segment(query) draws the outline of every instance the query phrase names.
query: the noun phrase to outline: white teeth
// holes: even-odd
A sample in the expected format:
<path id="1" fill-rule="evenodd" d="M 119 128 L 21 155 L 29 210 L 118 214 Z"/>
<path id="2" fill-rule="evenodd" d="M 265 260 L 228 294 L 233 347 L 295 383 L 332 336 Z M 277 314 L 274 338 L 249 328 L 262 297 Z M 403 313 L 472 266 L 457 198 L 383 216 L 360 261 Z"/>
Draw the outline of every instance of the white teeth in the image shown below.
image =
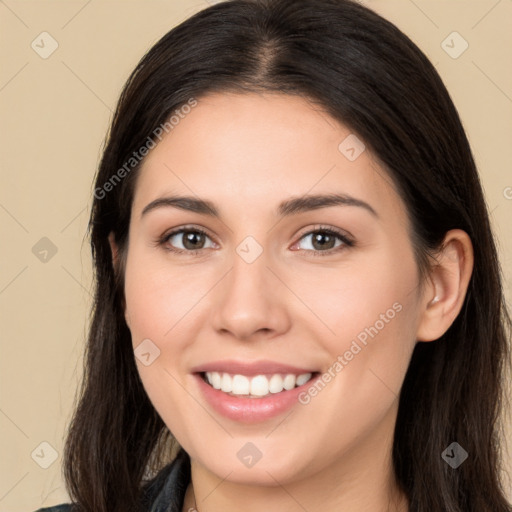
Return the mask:
<path id="1" fill-rule="evenodd" d="M 211 374 L 211 385 L 216 389 L 221 389 L 222 382 L 222 378 L 220 374 L 216 372 L 215 372 Z"/>
<path id="2" fill-rule="evenodd" d="M 227 374 L 223 374 L 222 376 L 221 385 L 221 390 L 224 392 L 231 392 L 232 390 L 232 381 L 231 377 Z"/>
<path id="3" fill-rule="evenodd" d="M 297 376 L 296 382 L 297 386 L 300 386 L 304 384 L 311 378 L 311 374 L 309 373 L 305 374 L 304 374 Z"/>
<path id="4" fill-rule="evenodd" d="M 232 379 L 232 390 L 233 394 L 240 395 L 244 395 L 249 394 L 251 384 L 248 378 L 242 375 L 234 375 Z"/>
<path id="5" fill-rule="evenodd" d="M 293 389 L 295 386 L 296 380 L 296 376 L 292 374 L 288 374 L 285 378 L 283 384 L 284 389 L 289 390 Z"/>
<path id="6" fill-rule="evenodd" d="M 313 373 L 307 373 L 299 375 L 289 374 L 284 375 L 278 374 L 274 374 L 269 378 L 264 375 L 258 375 L 251 378 L 240 374 L 232 375 L 226 373 L 212 372 L 206 372 L 206 378 L 211 386 L 224 392 L 234 395 L 247 395 L 257 397 L 263 397 L 269 395 L 269 393 L 278 393 L 284 390 L 290 390 L 297 386 L 301 386 L 311 379 Z"/>
<path id="7" fill-rule="evenodd" d="M 280 374 L 279 376 L 278 374 L 272 376 L 269 382 L 269 391 L 272 393 L 276 393 L 281 392 L 284 388 L 283 383 L 283 379 Z"/>
<path id="8" fill-rule="evenodd" d="M 252 378 L 250 384 L 250 394 L 258 396 L 265 396 L 269 391 L 269 384 L 268 380 L 265 376 L 261 375 Z"/>

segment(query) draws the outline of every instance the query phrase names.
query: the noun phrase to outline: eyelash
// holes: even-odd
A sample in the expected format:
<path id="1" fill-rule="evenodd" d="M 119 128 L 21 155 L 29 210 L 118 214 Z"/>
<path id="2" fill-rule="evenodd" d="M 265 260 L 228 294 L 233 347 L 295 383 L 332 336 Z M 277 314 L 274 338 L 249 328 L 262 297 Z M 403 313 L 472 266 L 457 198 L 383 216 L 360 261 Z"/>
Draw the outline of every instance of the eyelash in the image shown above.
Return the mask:
<path id="1" fill-rule="evenodd" d="M 305 251 L 306 253 L 310 253 L 315 257 L 319 256 L 321 257 L 331 255 L 347 248 L 355 245 L 354 241 L 340 231 L 330 228 L 320 226 L 312 230 L 308 231 L 301 236 L 298 241 L 299 241 L 309 235 L 321 233 L 338 238 L 343 244 L 335 248 L 333 248 L 323 251 L 304 249 L 299 249 L 299 251 Z M 211 238 L 206 231 L 196 227 L 183 227 L 165 234 L 157 240 L 157 245 L 163 246 L 166 251 L 178 254 L 196 255 L 205 249 L 187 250 L 172 248 L 166 245 L 170 238 L 178 234 L 190 232 L 202 234 L 209 238 Z"/>

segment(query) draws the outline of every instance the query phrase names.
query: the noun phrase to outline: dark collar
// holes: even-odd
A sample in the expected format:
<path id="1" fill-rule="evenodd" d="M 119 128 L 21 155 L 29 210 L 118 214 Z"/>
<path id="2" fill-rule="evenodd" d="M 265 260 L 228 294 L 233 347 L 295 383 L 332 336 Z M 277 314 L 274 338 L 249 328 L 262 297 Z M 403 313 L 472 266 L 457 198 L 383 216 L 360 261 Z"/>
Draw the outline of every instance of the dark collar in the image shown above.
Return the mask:
<path id="1" fill-rule="evenodd" d="M 146 506 L 149 512 L 182 512 L 185 494 L 190 481 L 190 459 L 187 453 L 181 448 L 176 457 L 173 461 L 162 469 L 158 473 L 143 489 L 143 502 Z"/>

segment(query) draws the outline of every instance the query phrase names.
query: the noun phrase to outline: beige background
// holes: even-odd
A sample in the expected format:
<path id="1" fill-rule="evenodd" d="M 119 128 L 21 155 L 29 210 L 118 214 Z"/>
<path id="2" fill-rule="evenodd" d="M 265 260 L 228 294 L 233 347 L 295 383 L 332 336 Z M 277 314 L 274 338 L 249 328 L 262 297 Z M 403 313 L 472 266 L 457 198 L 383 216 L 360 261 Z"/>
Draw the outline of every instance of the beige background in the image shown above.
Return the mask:
<path id="1" fill-rule="evenodd" d="M 92 195 L 92 180 L 99 158 L 101 147 L 122 84 L 145 51 L 173 26 L 209 4 L 203 0 L 147 1 L 0 1 L 0 46 L 1 178 L 0 201 L 1 250 L 0 301 L 2 328 L 0 398 L 0 512 L 27 512 L 69 500 L 60 474 L 63 439 L 81 369 L 81 356 L 86 332 L 91 285 L 91 269 L 88 243 L 84 238 Z M 475 153 L 499 242 L 507 296 L 511 298 L 512 126 L 512 0 L 447 1 L 397 0 L 369 0 L 364 2 L 394 22 L 416 42 L 436 65 L 460 112 Z M 44 60 L 30 45 L 45 30 L 59 43 L 56 51 Z M 450 57 L 441 45 L 454 30 L 470 45 L 457 59 Z M 31 248 L 48 248 L 48 241 L 38 242 L 47 236 L 58 252 L 49 252 L 44 263 Z M 447 41 L 453 53 L 461 50 L 464 40 L 452 35 Z M 40 443 L 50 443 L 58 458 L 45 470 L 39 465 L 51 462 L 51 448 Z M 45 49 L 50 48 L 49 36 L 45 36 Z M 512 486 L 506 485 L 512 500 Z"/>

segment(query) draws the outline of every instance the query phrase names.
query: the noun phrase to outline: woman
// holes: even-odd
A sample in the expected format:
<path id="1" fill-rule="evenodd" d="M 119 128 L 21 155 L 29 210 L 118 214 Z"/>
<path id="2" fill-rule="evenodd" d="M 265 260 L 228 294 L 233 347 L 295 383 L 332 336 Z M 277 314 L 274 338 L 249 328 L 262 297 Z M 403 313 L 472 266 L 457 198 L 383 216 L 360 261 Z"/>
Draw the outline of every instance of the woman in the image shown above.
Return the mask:
<path id="1" fill-rule="evenodd" d="M 436 71 L 419 49 L 393 25 L 361 5 L 349 0 L 234 0 L 209 7 L 173 29 L 152 48 L 135 69 L 121 95 L 96 180 L 90 227 L 96 274 L 95 308 L 87 346 L 85 379 L 66 445 L 64 466 L 68 490 L 75 504 L 45 510 L 114 511 L 352 511 L 510 512 L 500 480 L 499 422 L 510 319 L 504 305 L 498 260 L 481 187 L 471 152 L 457 113 Z"/>

